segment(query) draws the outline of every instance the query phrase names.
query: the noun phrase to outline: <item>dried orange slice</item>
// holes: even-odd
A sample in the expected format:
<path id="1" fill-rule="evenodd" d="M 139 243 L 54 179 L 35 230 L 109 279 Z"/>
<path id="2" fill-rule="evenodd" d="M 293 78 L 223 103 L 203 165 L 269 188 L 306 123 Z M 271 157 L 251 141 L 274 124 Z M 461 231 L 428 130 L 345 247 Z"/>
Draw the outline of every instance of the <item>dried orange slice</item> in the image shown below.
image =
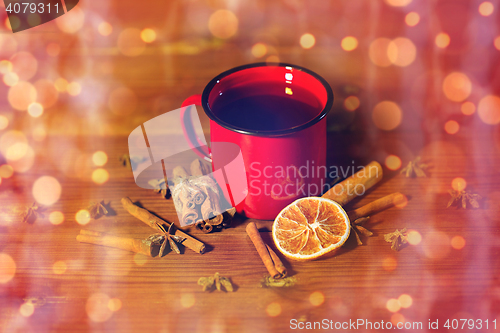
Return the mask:
<path id="1" fill-rule="evenodd" d="M 281 211 L 274 221 L 272 231 L 273 239 L 278 250 L 287 257 L 297 260 L 310 260 L 318 258 L 338 248 L 344 244 L 348 237 L 350 232 L 350 223 L 347 214 L 339 204 L 328 199 L 317 197 L 309 197 L 296 200 Z"/>

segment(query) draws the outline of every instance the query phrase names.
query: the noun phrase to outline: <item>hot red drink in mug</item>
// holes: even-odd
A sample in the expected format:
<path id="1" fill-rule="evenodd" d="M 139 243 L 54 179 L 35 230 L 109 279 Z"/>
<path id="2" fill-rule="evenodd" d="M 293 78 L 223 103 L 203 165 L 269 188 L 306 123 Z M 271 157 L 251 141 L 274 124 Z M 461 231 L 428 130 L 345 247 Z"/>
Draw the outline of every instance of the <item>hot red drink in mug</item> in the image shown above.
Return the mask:
<path id="1" fill-rule="evenodd" d="M 189 97 L 182 106 L 194 104 L 202 106 L 204 111 L 210 119 L 210 139 L 213 148 L 214 143 L 231 143 L 237 145 L 241 151 L 246 177 L 246 195 L 240 203 L 234 202 L 238 212 L 250 218 L 273 220 L 281 210 L 293 201 L 304 196 L 320 195 L 323 187 L 326 171 L 326 116 L 333 104 L 333 93 L 327 82 L 317 74 L 304 68 L 288 64 L 273 64 L 257 63 L 234 68 L 217 76 L 208 83 L 202 94 Z M 217 162 L 217 154 L 212 154 L 214 170 L 224 166 Z M 185 123 L 185 134 L 189 129 L 189 124 Z"/>

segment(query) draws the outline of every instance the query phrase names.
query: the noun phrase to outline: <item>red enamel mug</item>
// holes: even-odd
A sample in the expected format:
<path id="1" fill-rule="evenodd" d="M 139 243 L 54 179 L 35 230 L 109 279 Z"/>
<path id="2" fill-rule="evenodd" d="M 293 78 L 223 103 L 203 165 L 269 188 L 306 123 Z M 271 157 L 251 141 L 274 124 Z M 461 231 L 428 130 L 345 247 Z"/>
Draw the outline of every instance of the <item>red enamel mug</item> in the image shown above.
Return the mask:
<path id="1" fill-rule="evenodd" d="M 294 65 L 281 63 L 277 64 L 255 63 L 234 68 L 218 75 L 209 82 L 201 95 L 193 95 L 184 101 L 183 107 L 194 104 L 202 106 L 204 111 L 210 119 L 210 143 L 231 143 L 239 146 L 245 169 L 247 187 L 244 199 L 235 205 L 238 212 L 252 218 L 267 220 L 274 220 L 281 210 L 295 200 L 302 197 L 320 195 L 325 184 L 326 166 L 326 116 L 330 110 L 333 102 L 333 93 L 328 83 L 317 74 L 307 69 Z M 191 144 L 197 147 L 197 154 L 207 159 L 213 158 L 213 169 L 217 167 L 217 156 L 206 150 L 200 149 L 201 144 Z M 189 121 L 183 119 L 184 132 L 187 138 L 191 127 Z"/>

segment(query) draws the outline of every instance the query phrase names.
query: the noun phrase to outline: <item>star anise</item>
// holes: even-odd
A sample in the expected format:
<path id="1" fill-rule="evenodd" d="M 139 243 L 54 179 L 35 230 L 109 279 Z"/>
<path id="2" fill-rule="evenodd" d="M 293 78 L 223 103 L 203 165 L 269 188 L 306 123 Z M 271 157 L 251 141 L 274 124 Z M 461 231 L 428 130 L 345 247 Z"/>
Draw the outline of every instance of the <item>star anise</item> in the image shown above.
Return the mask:
<path id="1" fill-rule="evenodd" d="M 104 204 L 104 200 L 103 200 L 99 202 L 92 202 L 87 209 L 89 212 L 91 218 L 93 219 L 97 219 L 100 217 L 108 214 L 108 210 L 105 208 Z"/>
<path id="2" fill-rule="evenodd" d="M 152 179 L 147 183 L 151 186 L 152 186 L 156 194 L 157 193 L 161 193 L 162 196 L 165 197 L 167 196 L 169 188 L 168 185 L 168 183 L 166 183 L 164 178 L 160 179 Z"/>
<path id="3" fill-rule="evenodd" d="M 369 230 L 364 227 L 362 225 L 368 221 L 370 217 L 361 217 L 352 222 L 351 223 L 351 229 L 353 230 L 356 237 L 357 242 L 358 246 L 363 244 L 361 240 L 360 235 L 362 235 L 366 237 L 370 237 L 374 234 Z"/>
<path id="4" fill-rule="evenodd" d="M 408 242 L 406 232 L 407 232 L 406 228 L 403 229 L 394 231 L 394 232 L 386 234 L 384 236 L 385 241 L 391 243 L 391 249 L 395 251 L 399 251 L 403 246 L 405 244 Z"/>
<path id="5" fill-rule="evenodd" d="M 427 164 L 421 163 L 421 157 L 419 156 L 414 159 L 414 160 L 409 162 L 407 166 L 402 169 L 400 173 L 402 174 L 405 173 L 406 177 L 412 177 L 415 173 L 416 177 L 426 177 L 426 175 L 424 171 L 428 166 Z"/>
<path id="6" fill-rule="evenodd" d="M 297 281 L 298 280 L 294 277 L 286 277 L 278 279 L 274 279 L 274 278 L 270 276 L 265 276 L 261 281 L 261 286 L 264 287 L 291 287 L 295 285 Z"/>
<path id="7" fill-rule="evenodd" d="M 22 215 L 22 220 L 24 223 L 33 224 L 39 216 L 43 216 L 42 211 L 44 210 L 35 202 L 34 202 L 31 207 L 27 208 L 23 214 Z"/>
<path id="8" fill-rule="evenodd" d="M 216 272 L 212 278 L 212 276 L 208 277 L 201 277 L 198 281 L 198 285 L 199 285 L 203 287 L 203 291 L 209 291 L 213 290 L 214 284 L 218 291 L 223 291 L 223 287 L 226 292 L 232 292 L 235 290 L 234 289 L 231 282 L 229 278 L 224 277 L 220 276 L 218 272 L 217 273 Z"/>
<path id="9" fill-rule="evenodd" d="M 175 227 L 173 223 L 171 223 L 167 230 L 164 224 L 161 224 L 157 222 L 155 222 L 155 223 L 160 231 L 162 232 L 161 236 L 165 238 L 160 248 L 159 255 L 159 257 L 161 257 L 165 254 L 166 244 L 169 243 L 170 247 L 171 250 L 180 255 L 180 251 L 177 245 L 177 243 L 181 244 L 186 238 L 176 235 L 175 234 Z"/>
<path id="10" fill-rule="evenodd" d="M 461 207 L 466 210 L 467 204 L 467 200 L 473 208 L 479 208 L 479 205 L 478 200 L 482 199 L 482 198 L 479 194 L 475 194 L 464 190 L 460 191 L 453 190 L 449 190 L 451 197 L 448 203 L 447 208 L 451 207 L 454 203 L 457 204 L 460 208 L 460 201 L 461 203 Z"/>
<path id="11" fill-rule="evenodd" d="M 131 169 L 131 167 L 130 156 L 127 154 L 122 154 L 124 155 L 120 156 L 119 160 L 122 165 L 123 166 L 128 168 Z"/>
<path id="12" fill-rule="evenodd" d="M 130 156 L 127 154 L 123 154 L 119 159 L 120 163 L 125 167 L 126 167 L 132 170 L 136 170 L 137 166 L 147 160 L 147 158 L 142 156 Z"/>

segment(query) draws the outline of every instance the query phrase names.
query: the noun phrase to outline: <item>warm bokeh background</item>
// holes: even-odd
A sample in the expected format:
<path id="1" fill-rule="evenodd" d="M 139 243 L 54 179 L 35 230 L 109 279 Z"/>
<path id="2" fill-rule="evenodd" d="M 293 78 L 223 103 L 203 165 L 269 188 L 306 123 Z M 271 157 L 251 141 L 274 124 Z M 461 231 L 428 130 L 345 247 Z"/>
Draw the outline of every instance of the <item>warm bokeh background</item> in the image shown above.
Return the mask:
<path id="1" fill-rule="evenodd" d="M 0 327 L 7 332 L 42 332 L 52 330 L 138 330 L 149 326 L 154 331 L 268 331 L 287 330 L 290 318 L 309 320 L 329 319 L 342 321 L 360 318 L 398 322 L 434 319 L 461 318 L 496 320 L 500 327 L 500 290 L 498 278 L 500 167 L 500 2 L 496 0 L 372 0 L 317 1 L 295 0 L 267 1 L 226 0 L 146 1 L 83 0 L 62 18 L 13 35 L 4 8 L 0 2 L 0 249 Z M 151 192 L 135 187 L 130 170 L 121 166 L 118 158 L 127 152 L 127 135 L 143 122 L 178 107 L 186 97 L 201 92 L 208 81 L 222 71 L 250 62 L 280 62 L 300 65 L 321 74 L 333 87 L 335 102 L 328 119 L 330 165 L 359 165 L 376 159 L 387 168 L 385 182 L 354 206 L 399 190 L 410 197 L 406 208 L 381 213 L 371 219 L 376 236 L 359 248 L 351 238 L 343 255 L 312 263 L 286 264 L 302 283 L 291 291 L 260 289 L 258 280 L 266 273 L 244 231 L 244 218 L 236 227 L 214 235 L 199 236 L 215 249 L 200 258 L 191 253 L 155 261 L 121 252 L 77 243 L 74 239 L 82 224 L 91 229 L 143 236 L 151 232 L 125 213 L 118 199 L 130 195 L 164 217 L 175 220 L 173 205 Z M 231 277 L 240 287 L 234 295 L 202 294 L 195 282 L 201 276 L 213 274 L 214 268 Z M 445 209 L 451 188 L 478 193 L 484 197 L 478 210 Z M 411 245 L 396 254 L 383 240 L 382 234 L 404 227 L 412 229 Z M 429 166 L 427 179 L 406 179 L 398 171 L 419 154 Z M 109 200 L 116 214 L 91 222 L 85 209 L 90 201 Z M 45 206 L 44 216 L 32 225 L 22 224 L 20 214 L 34 202 Z"/>

